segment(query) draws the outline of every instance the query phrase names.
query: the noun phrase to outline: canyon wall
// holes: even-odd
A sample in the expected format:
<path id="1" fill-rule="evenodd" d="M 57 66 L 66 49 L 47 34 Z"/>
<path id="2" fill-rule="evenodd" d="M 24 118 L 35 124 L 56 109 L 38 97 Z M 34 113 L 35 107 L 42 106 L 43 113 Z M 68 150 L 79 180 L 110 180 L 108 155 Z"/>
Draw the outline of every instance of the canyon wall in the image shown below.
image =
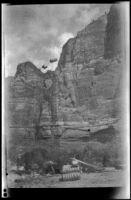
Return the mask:
<path id="1" fill-rule="evenodd" d="M 7 98 L 8 98 L 9 111 L 9 121 L 11 128 L 25 129 L 32 132 L 34 131 L 36 125 L 37 125 L 41 127 L 41 131 L 43 135 L 51 135 L 51 130 L 52 132 L 54 127 L 50 128 L 50 124 L 54 124 L 55 125 L 57 121 L 57 102 L 56 98 L 57 84 L 55 73 L 50 71 L 44 74 L 34 65 L 30 62 L 24 62 L 26 63 L 22 63 L 17 66 L 17 70 L 15 76 L 10 81 L 8 93 L 9 94 Z M 41 125 L 44 124 L 44 127 Z"/>
<path id="2" fill-rule="evenodd" d="M 84 124 L 93 125 L 93 126 L 110 122 L 120 117 L 120 82 L 122 69 L 121 48 L 121 26 L 120 13 L 119 5 L 113 5 L 108 13 L 98 18 L 97 20 L 93 21 L 77 34 L 76 38 L 71 38 L 63 47 L 63 48 L 58 65 L 57 72 L 59 81 L 61 97 L 60 105 L 63 112 L 63 118 L 65 122 L 72 122 Z"/>
<path id="3" fill-rule="evenodd" d="M 82 30 L 77 33 L 76 37 L 69 39 L 63 47 L 56 71 L 52 72 L 48 71 L 45 75 L 36 67 L 32 63 L 28 62 L 18 65 L 16 74 L 12 81 L 10 89 L 11 99 L 10 108 L 12 117 L 9 118 L 15 121 L 10 123 L 19 124 L 19 126 L 32 126 L 34 120 L 38 118 L 39 114 L 39 98 L 43 93 L 41 124 L 46 122 L 46 124 L 50 123 L 52 118 L 56 124 L 60 125 L 59 131 L 56 131 L 56 135 L 60 133 L 64 138 L 66 134 L 77 134 L 77 128 L 85 127 L 85 132 L 97 130 L 103 128 L 107 124 L 111 125 L 116 120 L 120 118 L 120 82 L 122 74 L 121 72 L 122 67 L 121 46 L 121 36 L 122 30 L 119 5 L 112 5 L 108 14 L 105 14 L 93 21 Z M 43 126 L 43 134 L 47 133 L 51 135 L 50 129 Z M 54 101 L 53 107 L 48 106 L 51 98 L 53 103 Z M 51 111 L 56 114 L 51 116 Z M 47 79 L 48 84 L 43 83 Z M 44 89 L 45 85 L 50 87 Z M 42 84 L 42 90 L 39 88 Z M 79 134 L 83 133 L 83 129 Z"/>

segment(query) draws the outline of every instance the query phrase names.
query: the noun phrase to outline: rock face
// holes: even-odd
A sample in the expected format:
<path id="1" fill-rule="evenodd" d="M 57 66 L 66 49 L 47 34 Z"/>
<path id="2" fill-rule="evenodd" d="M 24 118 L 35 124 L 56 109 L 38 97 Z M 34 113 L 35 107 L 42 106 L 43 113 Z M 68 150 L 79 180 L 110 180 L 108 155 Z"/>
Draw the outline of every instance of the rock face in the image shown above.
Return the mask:
<path id="1" fill-rule="evenodd" d="M 76 37 L 69 40 L 63 47 L 63 49 L 60 60 L 59 61 L 59 67 L 64 68 L 69 67 L 70 63 L 75 65 L 79 64 L 78 68 L 80 68 L 81 67 L 81 64 L 86 66 L 89 62 L 102 56 L 103 56 L 104 50 L 104 41 L 105 29 L 106 25 L 107 17 L 105 14 L 98 19 L 89 24 L 87 27 L 78 33 Z"/>
<path id="2" fill-rule="evenodd" d="M 105 35 L 105 40 L 104 47 L 105 49 L 104 54 L 104 58 L 111 58 L 117 56 L 117 55 L 122 53 L 122 47 L 121 49 L 122 41 L 122 17 L 123 19 L 122 13 L 122 9 L 121 4 L 115 4 L 111 7 L 110 11 L 107 16 L 107 23 Z"/>
<path id="3" fill-rule="evenodd" d="M 119 45 L 121 41 L 120 34 L 121 36 L 121 27 L 120 12 L 119 5 L 113 5 L 107 15 L 106 14 L 91 23 L 77 34 L 76 38 L 71 38 L 63 47 L 63 48 L 58 65 L 57 72 L 59 81 L 60 91 L 60 106 L 63 113 L 63 119 L 65 123 L 73 123 L 78 124 L 78 123 L 91 125 L 95 126 L 116 119 L 120 117 L 119 103 L 120 99 L 120 89 L 121 69 L 122 65 L 121 60 L 121 46 Z"/>
<path id="4" fill-rule="evenodd" d="M 54 127 L 50 128 L 50 124 L 55 125 L 57 121 L 57 105 L 56 96 L 57 84 L 56 77 L 54 72 L 49 71 L 45 74 L 44 74 L 35 66 L 30 62 L 27 62 L 20 64 L 17 66 L 17 70 L 15 76 L 11 82 L 9 90 L 10 97 L 9 98 L 10 102 L 9 103 L 10 117 L 9 117 L 11 121 L 10 123 L 12 127 L 25 128 L 30 129 L 36 126 L 41 126 L 41 131 L 44 133 L 55 134 L 53 130 Z M 42 129 L 42 125 L 44 122 L 47 130 Z"/>
<path id="5" fill-rule="evenodd" d="M 75 135 L 76 129 L 81 132 L 85 131 L 86 132 L 105 128 L 105 124 L 112 124 L 114 120 L 118 119 L 120 115 L 119 105 L 120 101 L 120 91 L 121 69 L 122 65 L 120 40 L 121 30 L 121 23 L 119 11 L 119 5 L 113 5 L 108 13 L 100 17 L 91 23 L 78 33 L 76 37 L 69 39 L 63 47 L 58 66 L 55 72 L 48 71 L 45 75 L 30 62 L 23 63 L 18 65 L 16 74 L 13 80 L 10 90 L 11 97 L 10 98 L 13 103 L 9 103 L 12 116 L 14 116 L 9 118 L 13 120 L 10 124 L 19 124 L 19 126 L 31 126 L 34 122 L 34 120 L 39 120 L 39 124 L 46 123 L 47 126 L 50 122 L 54 125 L 61 124 L 60 134 L 71 133 Z M 50 134 L 53 133 L 59 134 L 58 129 L 48 128 L 43 126 L 42 132 Z M 41 104 L 42 109 L 39 108 Z"/>

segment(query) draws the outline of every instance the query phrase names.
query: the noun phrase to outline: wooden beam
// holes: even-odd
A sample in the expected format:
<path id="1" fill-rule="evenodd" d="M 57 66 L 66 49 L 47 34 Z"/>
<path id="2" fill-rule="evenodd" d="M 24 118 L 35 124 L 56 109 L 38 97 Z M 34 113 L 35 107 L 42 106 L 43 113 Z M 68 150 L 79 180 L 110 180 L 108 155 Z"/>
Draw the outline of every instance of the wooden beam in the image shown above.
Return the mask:
<path id="1" fill-rule="evenodd" d="M 102 170 L 104 168 L 97 166 L 96 166 L 92 164 L 86 163 L 82 161 L 75 158 L 73 158 L 71 159 L 77 161 L 77 162 L 85 165 L 93 168 L 98 170 Z"/>

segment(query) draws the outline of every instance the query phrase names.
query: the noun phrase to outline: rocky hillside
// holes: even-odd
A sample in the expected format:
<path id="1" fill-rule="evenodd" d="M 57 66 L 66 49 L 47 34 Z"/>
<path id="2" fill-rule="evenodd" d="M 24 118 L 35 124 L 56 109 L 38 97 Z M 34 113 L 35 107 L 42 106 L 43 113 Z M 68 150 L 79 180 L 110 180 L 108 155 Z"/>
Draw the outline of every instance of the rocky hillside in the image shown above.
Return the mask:
<path id="1" fill-rule="evenodd" d="M 68 40 L 66 44 L 63 47 L 57 69 L 54 73 L 49 71 L 45 74 L 44 74 L 30 62 L 23 63 L 18 65 L 16 74 L 11 84 L 10 92 L 11 96 L 10 98 L 11 103 L 9 103 L 12 117 L 9 118 L 12 120 L 11 124 L 19 124 L 19 126 L 26 126 L 30 127 L 34 121 L 34 120 L 39 118 L 39 100 L 42 94 L 42 107 L 41 124 L 46 123 L 47 124 L 51 122 L 62 124 L 62 128 L 60 128 L 60 133 L 63 135 L 71 133 L 71 134 L 76 135 L 76 129 L 79 134 L 90 131 L 101 129 L 111 124 L 120 117 L 119 102 L 120 104 L 120 96 L 121 62 L 121 48 L 120 43 L 121 37 L 117 37 L 121 33 L 121 29 L 119 17 L 119 6 L 113 5 L 108 13 L 100 17 L 96 20 L 92 22 L 82 30 L 78 32 L 77 36 Z M 50 129 L 43 128 L 43 134 L 47 132 L 51 134 Z M 51 112 L 54 113 L 52 116 Z M 53 104 L 50 102 L 52 100 Z"/>

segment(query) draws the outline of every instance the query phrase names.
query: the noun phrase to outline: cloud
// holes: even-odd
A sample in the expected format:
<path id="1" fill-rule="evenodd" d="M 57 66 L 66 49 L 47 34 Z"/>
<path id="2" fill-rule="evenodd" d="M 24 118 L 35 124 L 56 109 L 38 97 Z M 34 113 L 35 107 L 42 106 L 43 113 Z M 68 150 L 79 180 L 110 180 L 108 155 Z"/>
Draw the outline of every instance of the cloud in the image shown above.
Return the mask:
<path id="1" fill-rule="evenodd" d="M 58 58 L 60 53 L 60 47 L 54 46 L 55 47 L 50 47 L 52 48 L 48 49 L 51 54 L 52 57 L 54 57 Z"/>
<path id="2" fill-rule="evenodd" d="M 61 35 L 60 34 L 59 40 L 61 48 L 69 39 L 74 37 L 75 36 L 71 33 L 66 32 L 64 33 Z"/>
<path id="3" fill-rule="evenodd" d="M 60 58 L 59 57 L 63 46 L 69 39 L 74 37 L 72 33 L 71 33 L 66 32 L 62 34 L 58 37 L 57 41 L 58 40 L 57 46 L 52 46 L 50 47 L 52 48 L 48 49 L 51 54 L 52 57 Z"/>
<path id="4" fill-rule="evenodd" d="M 70 38 L 75 37 L 78 31 L 85 27 L 93 18 L 99 16 L 110 7 L 105 4 L 100 5 L 96 4 L 65 4 L 45 5 L 31 5 L 9 6 L 4 6 L 4 14 L 3 25 L 5 34 L 6 42 L 6 57 L 5 55 L 6 63 L 6 74 L 15 74 L 16 68 L 19 63 L 29 60 L 35 64 L 38 68 L 44 64 L 49 64 L 49 58 L 55 57 L 59 59 L 63 44 Z M 54 66 L 50 66 L 51 70 L 57 66 L 57 63 L 54 63 Z"/>
<path id="5" fill-rule="evenodd" d="M 62 49 L 63 46 L 69 39 L 74 37 L 75 36 L 71 33 L 66 32 L 62 34 L 58 37 L 58 43 L 59 41 L 58 46 L 53 46 L 49 49 L 48 50 L 50 51 L 52 58 L 57 58 L 57 62 L 51 63 L 53 64 L 49 63 L 49 68 L 47 69 L 54 70 L 55 70 L 58 64 L 58 62 Z"/>
<path id="6" fill-rule="evenodd" d="M 91 22 L 92 20 L 96 18 L 96 17 L 99 13 L 99 9 L 97 6 L 95 9 L 91 10 L 87 11 L 89 10 L 83 10 L 81 13 L 80 18 L 79 16 L 78 21 L 82 24 L 87 24 Z"/>

